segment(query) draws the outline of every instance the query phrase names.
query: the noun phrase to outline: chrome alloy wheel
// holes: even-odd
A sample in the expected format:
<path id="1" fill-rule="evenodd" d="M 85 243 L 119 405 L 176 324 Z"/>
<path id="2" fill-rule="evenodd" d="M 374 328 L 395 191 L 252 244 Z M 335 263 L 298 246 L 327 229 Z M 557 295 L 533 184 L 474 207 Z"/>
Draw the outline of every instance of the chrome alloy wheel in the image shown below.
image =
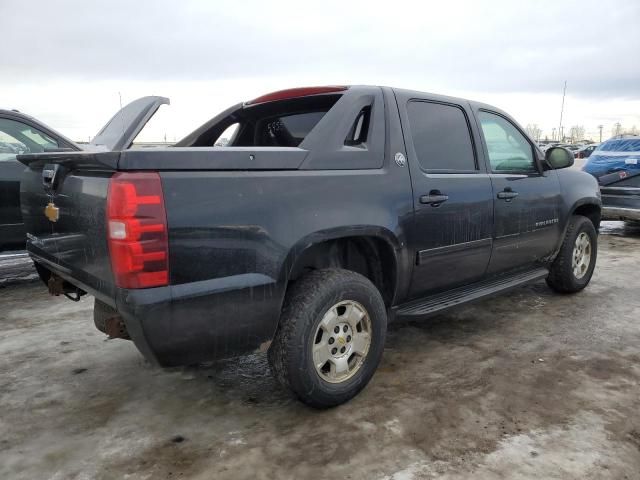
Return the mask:
<path id="1" fill-rule="evenodd" d="M 362 366 L 371 345 L 371 321 L 365 308 L 358 302 L 347 300 L 338 303 L 331 307 L 324 315 L 313 338 L 312 352 L 314 365 L 319 376 L 324 380 L 331 383 L 340 383 L 352 377 Z"/>
<path id="2" fill-rule="evenodd" d="M 581 279 L 587 273 L 591 259 L 592 247 L 590 239 L 586 232 L 581 232 L 576 239 L 574 246 L 572 258 L 572 267 L 573 273 L 576 279 Z"/>

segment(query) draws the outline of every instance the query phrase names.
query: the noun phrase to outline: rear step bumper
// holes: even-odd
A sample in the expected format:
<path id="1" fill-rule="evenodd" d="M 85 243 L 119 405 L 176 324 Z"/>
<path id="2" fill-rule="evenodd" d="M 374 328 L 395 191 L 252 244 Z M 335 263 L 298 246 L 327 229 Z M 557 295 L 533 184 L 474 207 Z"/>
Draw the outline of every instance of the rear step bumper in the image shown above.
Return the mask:
<path id="1" fill-rule="evenodd" d="M 284 292 L 280 285 L 271 278 L 260 274 L 246 274 L 170 286 L 141 289 L 122 289 L 100 283 L 89 277 L 79 280 L 75 273 L 37 254 L 31 249 L 30 253 L 34 261 L 42 264 L 45 268 L 92 295 L 105 304 L 115 309 L 124 320 L 128 334 L 144 357 L 152 363 L 167 367 L 192 364 L 235 356 L 254 351 L 264 351 L 275 333 Z"/>
<path id="2" fill-rule="evenodd" d="M 396 317 L 400 319 L 425 318 L 461 304 L 471 302 L 533 282 L 546 278 L 549 270 L 543 267 L 511 275 L 498 277 L 455 289 L 444 293 L 434 295 L 400 306 L 396 312 Z"/>
<path id="3" fill-rule="evenodd" d="M 629 220 L 640 221 L 640 201 L 638 207 L 639 208 L 628 208 L 618 207 L 602 206 L 602 220 Z"/>
<path id="4" fill-rule="evenodd" d="M 266 349 L 275 332 L 279 316 L 281 296 L 284 292 L 277 293 L 279 287 L 268 277 L 256 274 L 240 275 L 165 287 L 130 290 L 118 289 L 116 299 L 116 309 L 123 317 L 131 338 L 146 358 L 162 366 L 173 366 L 194 364 Z"/>

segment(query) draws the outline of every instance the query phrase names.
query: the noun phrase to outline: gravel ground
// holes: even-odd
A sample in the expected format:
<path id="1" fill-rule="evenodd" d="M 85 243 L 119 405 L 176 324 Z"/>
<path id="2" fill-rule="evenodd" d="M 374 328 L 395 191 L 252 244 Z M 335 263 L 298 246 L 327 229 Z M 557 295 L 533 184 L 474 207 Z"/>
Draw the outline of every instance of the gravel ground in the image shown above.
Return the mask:
<path id="1" fill-rule="evenodd" d="M 329 411 L 313 411 L 290 398 L 271 378 L 264 356 L 256 355 L 196 368 L 162 370 L 146 363 L 130 342 L 107 339 L 92 327 L 92 298 L 75 303 L 62 298 L 50 298 L 41 283 L 6 282 L 0 292 L 0 479 L 170 478 L 223 479 L 425 479 L 436 478 L 525 479 L 640 479 L 640 297 L 638 293 L 638 267 L 640 263 L 640 232 L 609 223 L 600 239 L 600 255 L 593 283 L 583 292 L 573 296 L 554 295 L 543 282 L 445 314 L 426 322 L 392 326 L 382 364 L 370 385 L 352 402 Z"/>

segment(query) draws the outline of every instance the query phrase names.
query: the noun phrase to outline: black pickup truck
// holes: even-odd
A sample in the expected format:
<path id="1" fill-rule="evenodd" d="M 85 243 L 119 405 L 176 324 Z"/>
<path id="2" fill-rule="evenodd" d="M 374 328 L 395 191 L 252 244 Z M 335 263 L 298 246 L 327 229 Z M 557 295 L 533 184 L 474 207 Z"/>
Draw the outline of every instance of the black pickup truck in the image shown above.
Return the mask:
<path id="1" fill-rule="evenodd" d="M 163 366 L 182 365 L 257 351 L 266 351 L 275 376 L 304 402 L 320 408 L 340 404 L 357 394 L 368 382 L 382 357 L 387 323 L 394 319 L 420 319 L 451 307 L 542 279 L 558 292 L 576 292 L 587 286 L 595 266 L 601 205 L 596 179 L 572 168 L 573 154 L 561 148 L 548 149 L 545 156 L 510 116 L 491 106 L 461 99 L 384 87 L 333 86 L 285 90 L 232 106 L 171 147 L 159 149 L 35 154 L 18 157 L 26 166 L 21 185 L 22 212 L 28 232 L 27 247 L 51 293 L 77 298 L 88 292 L 95 297 L 94 321 L 98 328 L 113 337 L 130 338 L 146 358 Z"/>

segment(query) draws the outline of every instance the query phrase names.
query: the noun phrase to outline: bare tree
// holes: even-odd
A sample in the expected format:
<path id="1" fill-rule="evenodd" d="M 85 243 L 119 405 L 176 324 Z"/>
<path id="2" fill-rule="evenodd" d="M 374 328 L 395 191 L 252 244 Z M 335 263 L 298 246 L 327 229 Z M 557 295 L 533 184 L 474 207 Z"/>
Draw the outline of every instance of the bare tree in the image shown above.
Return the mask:
<path id="1" fill-rule="evenodd" d="M 585 130 L 584 126 L 580 125 L 575 125 L 570 128 L 570 137 L 572 142 L 581 141 L 579 140 L 584 140 L 585 134 Z"/>
<path id="2" fill-rule="evenodd" d="M 542 131 L 537 124 L 527 124 L 526 128 L 525 129 L 526 133 L 532 138 L 537 141 L 539 141 L 542 133 Z"/>

